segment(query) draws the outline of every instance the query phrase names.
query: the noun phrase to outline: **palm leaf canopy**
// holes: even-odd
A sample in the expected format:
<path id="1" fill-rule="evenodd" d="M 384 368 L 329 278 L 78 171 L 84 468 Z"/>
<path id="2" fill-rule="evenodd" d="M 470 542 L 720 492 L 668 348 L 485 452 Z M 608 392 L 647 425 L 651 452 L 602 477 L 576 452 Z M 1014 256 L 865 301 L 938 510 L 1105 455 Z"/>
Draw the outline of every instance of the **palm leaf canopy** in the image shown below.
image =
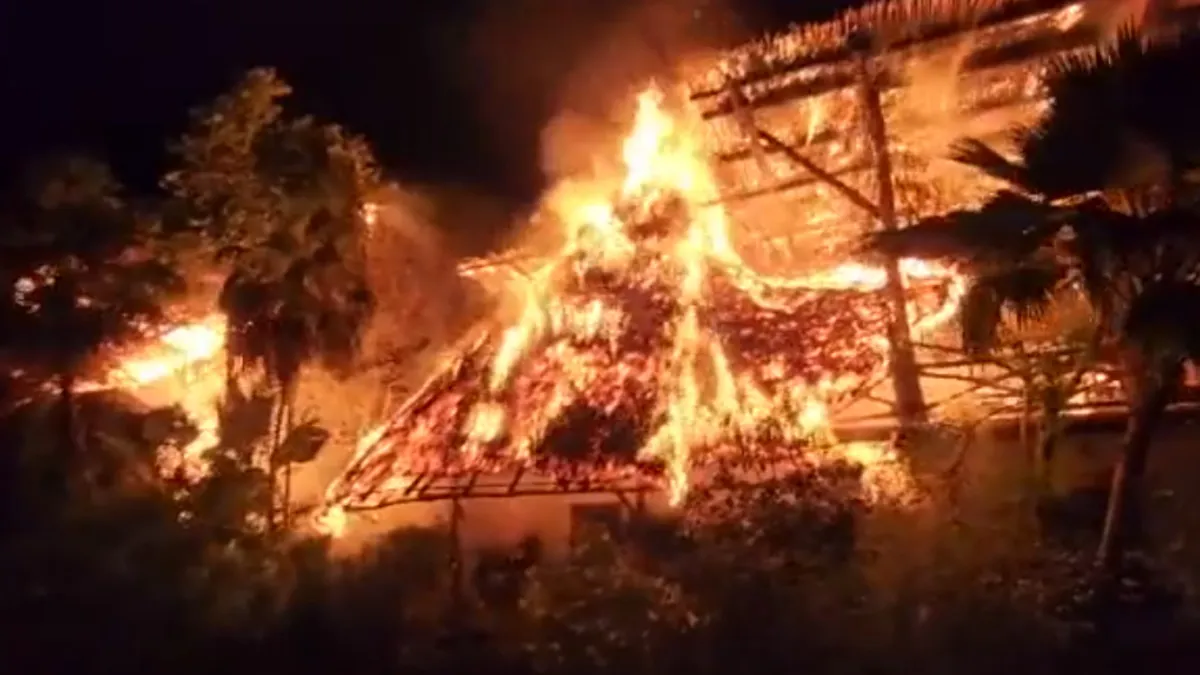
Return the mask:
<path id="1" fill-rule="evenodd" d="M 963 341 L 968 348 L 983 349 L 992 343 L 1005 316 L 1024 322 L 1043 316 L 1057 293 L 1082 292 L 1103 321 L 1126 315 L 1124 328 L 1142 335 L 1158 325 L 1149 317 L 1169 304 L 1159 296 L 1191 301 L 1180 284 L 1194 286 L 1200 263 L 1200 229 L 1190 183 L 1200 160 L 1200 107 L 1180 79 L 1181 74 L 1200 72 L 1200 41 L 1191 33 L 1169 42 L 1152 44 L 1125 33 L 1110 47 L 1055 62 L 1047 79 L 1054 100 L 1048 115 L 1036 126 L 1015 132 L 1016 161 L 975 139 L 958 144 L 952 157 L 1010 185 L 977 209 L 964 209 L 921 221 L 901 230 L 870 235 L 866 248 L 891 256 L 937 258 L 960 264 L 972 279 L 963 302 Z"/>
<path id="2" fill-rule="evenodd" d="M 1067 273 L 1064 267 L 1045 261 L 990 271 L 972 278 L 962 300 L 960 320 L 963 346 L 970 352 L 977 353 L 985 352 L 996 343 L 999 329 L 1007 319 L 1012 319 L 1019 327 L 1044 319 L 1050 310 L 1056 297 L 1060 292 Z"/>
<path id="3" fill-rule="evenodd" d="M 1052 97 L 1051 111 L 1032 127 L 1014 130 L 1013 139 L 1019 163 L 977 140 L 962 140 L 954 150 L 951 157 L 1006 182 L 1020 192 L 1049 202 L 1117 188 L 1159 181 L 1165 174 L 1183 175 L 1197 168 L 1200 157 L 1200 125 L 1195 124 L 1200 106 L 1180 74 L 1200 72 L 1200 39 L 1193 31 L 1153 43 L 1132 32 L 1124 32 L 1114 42 L 1086 53 L 1064 56 L 1051 64 L 1045 80 Z"/>
<path id="4" fill-rule="evenodd" d="M 220 302 L 229 319 L 231 352 L 246 365 L 262 368 L 276 382 L 285 386 L 294 381 L 302 364 L 315 361 L 338 374 L 348 372 L 374 308 L 374 299 L 365 277 L 365 242 L 367 233 L 361 207 L 376 180 L 366 145 L 335 127 L 318 125 L 306 118 L 268 129 L 255 145 L 255 175 L 277 194 L 276 219 L 258 241 L 237 243 L 230 252 L 235 265 Z"/>

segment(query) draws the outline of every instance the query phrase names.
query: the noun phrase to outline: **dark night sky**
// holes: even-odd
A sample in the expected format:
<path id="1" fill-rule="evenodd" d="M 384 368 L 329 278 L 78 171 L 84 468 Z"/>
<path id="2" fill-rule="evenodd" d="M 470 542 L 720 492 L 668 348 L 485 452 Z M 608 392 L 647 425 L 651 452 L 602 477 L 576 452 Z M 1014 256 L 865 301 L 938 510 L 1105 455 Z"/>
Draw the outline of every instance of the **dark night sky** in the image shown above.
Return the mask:
<path id="1" fill-rule="evenodd" d="M 554 92 L 588 44 L 639 4 L 636 0 L 143 0 L 13 0 L 0 6 L 0 115 L 4 121 L 0 163 L 7 171 L 27 157 L 56 150 L 88 150 L 109 158 L 125 181 L 144 190 L 163 167 L 163 143 L 183 130 L 188 109 L 207 100 L 233 82 L 241 70 L 257 65 L 275 65 L 296 88 L 294 109 L 339 122 L 367 136 L 389 171 L 400 177 L 472 184 L 513 199 L 527 197 L 537 188 L 537 134 L 555 106 Z M 828 14 L 845 0 L 745 0 L 739 11 L 756 30 L 785 20 Z"/>

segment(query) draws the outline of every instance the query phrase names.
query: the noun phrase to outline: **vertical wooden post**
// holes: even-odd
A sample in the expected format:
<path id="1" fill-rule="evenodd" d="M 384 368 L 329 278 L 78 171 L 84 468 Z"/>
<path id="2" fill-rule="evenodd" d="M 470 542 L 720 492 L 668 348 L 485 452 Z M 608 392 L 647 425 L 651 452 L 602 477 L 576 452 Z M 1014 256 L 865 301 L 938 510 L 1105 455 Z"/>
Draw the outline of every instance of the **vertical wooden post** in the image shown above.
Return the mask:
<path id="1" fill-rule="evenodd" d="M 457 495 L 451 501 L 451 510 L 449 528 L 451 550 L 450 551 L 451 590 L 454 607 L 455 620 L 459 620 L 465 605 L 464 590 L 464 580 L 465 568 L 463 558 L 463 548 L 460 528 L 463 515 L 462 505 Z"/>
<path id="2" fill-rule="evenodd" d="M 291 457 L 285 456 L 281 458 L 283 462 L 282 472 L 283 476 L 283 487 L 280 511 L 284 531 L 288 530 L 291 526 L 292 473 L 293 463 Z M 283 412 L 283 421 L 281 443 L 285 442 L 293 427 L 293 407 L 289 401 Z M 289 395 L 288 400 L 292 400 Z"/>
<path id="3" fill-rule="evenodd" d="M 891 306 L 891 315 L 888 325 L 889 360 L 896 401 L 896 410 L 901 425 L 908 427 L 925 423 L 927 412 L 908 321 L 905 287 L 898 260 L 889 256 L 885 262 L 887 278 L 886 292 Z M 877 203 L 880 225 L 886 230 L 894 230 L 898 227 L 891 162 L 887 142 L 887 132 L 878 89 L 869 61 L 872 49 L 871 38 L 868 34 L 860 32 L 849 37 L 849 45 L 853 51 L 858 80 L 858 90 L 865 134 L 870 144 L 878 187 Z"/>
<path id="4" fill-rule="evenodd" d="M 1022 453 L 1031 454 L 1033 457 L 1036 475 L 1040 477 L 1043 468 L 1038 453 L 1038 449 L 1031 444 L 1030 438 L 1031 422 L 1033 414 L 1033 384 L 1030 378 L 1025 377 L 1022 386 L 1022 408 L 1018 431 L 1019 435 L 1019 442 Z"/>
<path id="5" fill-rule="evenodd" d="M 448 672 L 471 672 L 471 668 L 466 667 L 467 660 L 471 655 L 470 650 L 465 649 L 470 630 L 467 608 L 464 554 L 461 529 L 464 513 L 460 497 L 463 493 L 458 485 L 459 481 L 455 480 L 452 488 L 454 492 L 450 501 L 449 540 L 450 593 L 451 593 L 449 614 L 445 626 L 444 657 L 448 664 Z"/>
<path id="6" fill-rule="evenodd" d="M 733 111 L 734 119 L 748 139 L 752 155 L 761 174 L 761 178 L 765 180 L 771 177 L 771 172 L 758 131 L 753 112 L 745 95 L 739 87 L 731 81 L 727 88 L 729 98 Z"/>
<path id="7" fill-rule="evenodd" d="M 277 397 L 277 402 L 272 410 L 270 438 L 267 461 L 267 471 L 270 489 L 267 513 L 267 522 L 268 530 L 273 533 L 281 529 L 279 520 L 281 492 L 280 483 L 279 451 L 282 440 L 284 417 L 286 406 L 284 394 L 280 393 Z"/>

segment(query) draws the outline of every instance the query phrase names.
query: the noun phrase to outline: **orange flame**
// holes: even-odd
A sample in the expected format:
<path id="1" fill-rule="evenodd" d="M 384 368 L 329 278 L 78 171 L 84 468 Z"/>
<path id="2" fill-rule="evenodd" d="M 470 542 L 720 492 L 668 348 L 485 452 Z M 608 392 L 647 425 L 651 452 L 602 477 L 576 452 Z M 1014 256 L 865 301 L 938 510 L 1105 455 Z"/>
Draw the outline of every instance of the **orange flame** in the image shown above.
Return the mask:
<path id="1" fill-rule="evenodd" d="M 173 473 L 180 469 L 186 477 L 194 479 L 207 474 L 208 468 L 203 454 L 217 444 L 219 434 L 217 408 L 224 384 L 215 366 L 224 353 L 225 319 L 221 314 L 213 314 L 198 321 L 179 324 L 168 328 L 118 361 L 99 383 L 84 385 L 84 389 L 119 389 L 128 391 L 146 400 L 155 398 L 149 391 L 164 387 L 168 389 L 167 398 L 178 404 L 196 427 L 197 436 L 179 451 L 179 457 L 174 458 L 164 453 L 161 457 L 164 472 Z"/>

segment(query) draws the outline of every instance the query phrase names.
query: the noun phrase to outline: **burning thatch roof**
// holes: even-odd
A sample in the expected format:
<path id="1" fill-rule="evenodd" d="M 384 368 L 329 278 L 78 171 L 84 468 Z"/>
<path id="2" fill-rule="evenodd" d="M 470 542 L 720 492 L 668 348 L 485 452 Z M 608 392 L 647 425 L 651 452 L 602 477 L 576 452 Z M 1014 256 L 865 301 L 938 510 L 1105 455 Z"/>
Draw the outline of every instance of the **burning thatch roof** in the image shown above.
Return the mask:
<path id="1" fill-rule="evenodd" d="M 791 416 L 802 415 L 803 400 L 790 400 L 794 394 L 831 388 L 821 405 L 834 404 L 871 380 L 884 366 L 884 344 L 864 345 L 864 337 L 883 335 L 888 305 L 880 291 L 758 285 L 740 276 L 740 270 L 714 266 L 706 276 L 702 293 L 707 300 L 688 329 L 689 306 L 678 289 L 687 272 L 653 233 L 631 221 L 629 231 L 650 233 L 633 240 L 638 249 L 618 271 L 606 270 L 582 254 L 552 262 L 543 283 L 555 293 L 538 301 L 545 325 L 539 337 L 525 337 L 520 361 L 509 361 L 515 329 L 488 334 L 453 359 L 370 440 L 372 449 L 351 465 L 334 500 L 353 508 L 380 506 L 398 498 L 407 485 L 389 483 L 392 477 L 502 470 L 525 464 L 558 476 L 619 474 L 631 471 L 663 472 L 672 458 L 644 452 L 672 423 L 673 398 L 691 384 L 702 389 L 701 397 L 719 396 L 717 388 L 753 381 L 765 413 L 775 410 L 767 401 L 796 404 Z M 724 453 L 768 437 L 777 448 L 787 444 L 784 432 L 769 428 L 784 422 L 769 415 L 732 433 L 710 438 L 699 452 Z M 705 348 L 681 362 L 681 332 L 694 330 Z M 925 313 L 945 302 L 946 279 L 927 289 Z M 676 237 L 687 230 L 686 220 L 671 227 Z M 680 384 L 681 368 L 690 372 L 690 384 Z M 724 424 L 737 427 L 736 412 Z"/>
<path id="2" fill-rule="evenodd" d="M 683 496 L 694 461 L 752 450 L 788 453 L 809 448 L 813 433 L 826 430 L 827 408 L 873 381 L 884 365 L 883 326 L 887 317 L 881 271 L 855 266 L 805 278 L 766 278 L 745 265 L 729 244 L 720 212 L 707 206 L 716 190 L 693 145 L 659 106 L 662 98 L 651 90 L 640 97 L 637 123 L 624 148 L 628 174 L 613 200 L 581 199 L 559 215 L 567 240 L 562 250 L 539 261 L 511 287 L 523 297 L 518 314 L 459 351 L 425 387 L 366 438 L 353 462 L 327 494 L 330 504 L 345 509 L 373 508 L 403 500 L 425 474 L 464 476 L 530 466 L 557 476 L 617 477 L 646 472 L 663 475 L 674 498 Z M 929 269 L 913 294 L 913 312 L 943 318 L 962 287 L 949 271 Z"/>
<path id="3" fill-rule="evenodd" d="M 1048 21 L 1053 23 L 1063 9 L 1081 4 L 1058 0 L 882 0 L 842 14 L 831 22 L 797 25 L 782 33 L 767 36 L 730 50 L 715 66 L 696 73 L 689 83 L 696 99 L 702 99 L 722 94 L 731 80 L 742 86 L 755 85 L 774 90 L 791 76 L 807 70 L 810 77 L 821 67 L 836 67 L 847 62 L 852 55 L 846 40 L 853 32 L 865 30 L 873 34 L 878 48 L 896 55 L 907 57 L 941 49 L 967 35 L 976 46 L 971 50 L 983 53 L 1005 46 L 1010 48 L 1036 37 L 1057 36 L 1046 31 Z"/>
<path id="4" fill-rule="evenodd" d="M 1094 2 L 1065 3 L 1060 0 L 893 0 L 873 4 L 825 24 L 805 26 L 733 50 L 715 65 L 693 71 L 687 84 L 706 126 L 707 146 L 718 163 L 724 201 L 735 224 L 783 245 L 780 251 L 760 250 L 757 262 L 795 265 L 797 252 L 835 248 L 858 236 L 871 220 L 779 148 L 756 148 L 747 127 L 764 130 L 872 200 L 877 190 L 859 112 L 857 63 L 847 42 L 855 31 L 866 28 L 875 38 L 871 68 L 882 99 L 896 174 L 898 206 L 902 218 L 929 215 L 977 201 L 996 188 L 976 173 L 946 160 L 951 144 L 964 137 L 982 138 L 1004 149 L 1013 129 L 1036 122 L 1046 104 L 1042 78 L 1049 63 L 1068 53 L 1092 49 L 1112 33 L 1111 9 Z"/>

